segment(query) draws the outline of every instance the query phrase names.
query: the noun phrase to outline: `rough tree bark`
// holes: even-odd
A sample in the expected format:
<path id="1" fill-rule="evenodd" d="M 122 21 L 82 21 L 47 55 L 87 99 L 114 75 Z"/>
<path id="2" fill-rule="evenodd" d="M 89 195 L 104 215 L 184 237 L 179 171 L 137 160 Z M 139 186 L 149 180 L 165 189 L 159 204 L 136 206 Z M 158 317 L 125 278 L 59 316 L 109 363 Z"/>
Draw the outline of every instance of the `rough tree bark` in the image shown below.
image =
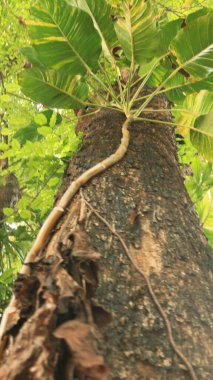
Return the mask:
<path id="1" fill-rule="evenodd" d="M 164 125 L 140 122 L 133 122 L 130 129 L 131 141 L 127 154 L 121 162 L 89 182 L 83 189 L 83 195 L 77 194 L 36 263 L 31 263 L 31 276 L 20 276 L 15 283 L 14 290 L 18 304 L 4 340 L 0 373 L 0 380 L 45 379 L 75 380 L 79 379 L 102 380 L 108 378 L 112 380 L 185 380 L 192 378 L 183 361 L 173 352 L 161 314 L 155 304 L 144 279 L 130 262 L 119 240 L 99 217 L 104 217 L 123 239 L 136 263 L 148 277 L 157 298 L 169 319 L 177 346 L 191 363 L 199 380 L 211 380 L 213 371 L 212 364 L 213 347 L 212 318 L 213 311 L 212 256 L 191 201 L 187 195 L 177 161 L 174 129 Z M 102 111 L 80 123 L 79 128 L 84 132 L 84 142 L 81 149 L 71 161 L 65 175 L 58 199 L 71 181 L 84 171 L 116 150 L 121 138 L 121 125 L 125 118 L 122 114 Z M 160 108 L 167 107 L 165 99 L 159 96 L 152 105 Z M 170 119 L 170 112 L 161 114 L 161 120 Z M 148 116 L 160 118 L 159 113 Z M 92 212 L 90 204 L 99 214 Z"/>

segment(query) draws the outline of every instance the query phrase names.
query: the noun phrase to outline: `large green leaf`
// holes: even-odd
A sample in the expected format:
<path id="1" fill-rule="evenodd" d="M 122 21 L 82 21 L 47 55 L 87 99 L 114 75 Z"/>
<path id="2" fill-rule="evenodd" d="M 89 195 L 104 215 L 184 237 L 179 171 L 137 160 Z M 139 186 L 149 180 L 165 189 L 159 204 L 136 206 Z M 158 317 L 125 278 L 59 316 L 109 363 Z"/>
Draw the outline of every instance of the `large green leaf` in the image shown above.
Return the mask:
<path id="1" fill-rule="evenodd" d="M 213 110 L 209 113 L 201 116 L 196 119 L 194 126 L 199 132 L 196 132 L 195 130 L 191 130 L 190 133 L 191 142 L 198 150 L 208 161 L 213 163 Z M 200 133 L 201 132 L 203 132 L 208 134 L 208 136 L 204 134 Z"/>
<path id="2" fill-rule="evenodd" d="M 204 91 L 201 91 L 197 94 L 192 94 L 187 96 L 181 107 L 184 111 L 175 111 L 175 118 L 176 123 L 182 126 L 179 130 L 179 131 L 183 136 L 187 136 L 189 133 L 189 127 L 194 127 L 195 120 L 199 117 L 199 116 L 208 114 L 209 112 L 213 111 L 213 94 L 208 92 L 209 91 L 202 90 Z M 180 106 L 177 107 L 180 108 Z M 201 135 L 200 132 L 199 135 Z"/>
<path id="3" fill-rule="evenodd" d="M 198 202 L 196 209 L 196 210 L 203 225 L 205 226 L 206 221 L 207 223 L 208 218 L 212 216 L 213 218 L 213 188 L 209 190 L 208 190 L 200 202 Z M 213 229 L 213 224 L 212 227 Z"/>
<path id="4" fill-rule="evenodd" d="M 74 75 L 97 70 L 97 64 L 101 50 L 101 39 L 94 26 L 90 16 L 85 12 L 78 8 L 70 6 L 64 0 L 40 0 L 35 7 L 32 8 L 32 14 L 36 19 L 27 21 L 34 50 L 40 62 L 49 68 L 57 70 L 62 70 L 64 73 Z"/>
<path id="5" fill-rule="evenodd" d="M 195 80 L 191 77 L 187 78 L 179 72 L 169 80 L 167 82 L 165 85 L 167 98 L 168 97 L 174 104 L 179 104 L 184 101 L 185 98 L 187 94 L 191 94 L 195 92 L 198 92 L 202 90 L 207 90 L 212 93 L 213 89 L 213 73 L 212 73 L 207 77 L 204 78 L 200 80 Z M 163 80 L 171 74 L 172 74 L 173 71 L 170 67 L 163 78 Z"/>
<path id="6" fill-rule="evenodd" d="M 181 19 L 176 19 L 178 20 L 173 20 L 169 22 L 168 22 L 164 25 L 163 26 L 160 31 L 161 45 L 161 54 L 166 53 L 171 42 L 174 38 L 178 32 L 180 30 L 182 21 Z"/>
<path id="7" fill-rule="evenodd" d="M 167 80 L 164 86 L 167 97 L 175 104 L 180 104 L 185 100 L 186 95 L 203 90 L 208 90 L 209 92 L 213 92 L 213 72 L 209 76 L 199 80 L 193 77 L 187 77 L 183 75 L 181 71 L 175 74 L 171 79 Z M 167 78 L 172 74 L 174 70 L 171 65 L 171 62 L 166 59 L 161 63 L 159 63 L 147 82 L 151 87 L 157 87 Z M 157 57 L 149 63 L 140 67 L 139 75 L 144 76 L 154 64 L 157 60 Z"/>
<path id="8" fill-rule="evenodd" d="M 133 60 L 137 63 L 141 64 L 155 57 L 158 50 L 159 39 L 159 35 L 156 24 L 155 17 L 150 0 L 123 0 L 122 8 L 122 13 L 115 24 L 115 29 L 120 43 L 128 60 Z"/>
<path id="9" fill-rule="evenodd" d="M 187 81 L 189 82 L 179 87 L 181 90 L 182 91 L 189 93 L 198 92 L 201 90 L 208 90 L 209 92 L 213 92 L 213 74 L 212 72 L 209 76 L 201 80 L 195 81 L 196 82 L 192 81 L 193 82 Z"/>
<path id="10" fill-rule="evenodd" d="M 86 84 L 80 80 L 78 76 L 74 77 L 70 77 L 69 75 L 64 75 L 60 72 L 57 72 L 53 70 L 43 71 L 38 68 L 33 68 L 22 72 L 19 78 L 20 83 L 24 94 L 37 102 L 50 107 L 69 109 L 72 108 L 81 108 L 84 104 L 83 100 L 87 99 L 88 92 L 88 88 Z"/>
<path id="11" fill-rule="evenodd" d="M 186 24 L 191 23 L 189 22 L 194 22 L 194 20 L 201 16 L 207 15 L 210 10 L 209 8 L 205 7 L 202 8 L 188 15 L 186 19 Z"/>
<path id="12" fill-rule="evenodd" d="M 213 70 L 213 64 L 212 66 L 213 58 L 213 11 L 209 11 L 208 14 L 197 18 L 191 22 L 177 34 L 171 45 L 171 49 L 174 54 L 177 58 L 178 64 L 183 67 L 188 72 L 196 78 L 203 78 L 209 75 Z"/>
<path id="13" fill-rule="evenodd" d="M 21 51 L 27 60 L 34 66 L 38 67 L 42 69 L 45 69 L 45 65 L 40 61 L 36 52 L 34 48 L 32 47 L 25 47 L 21 49 Z"/>
<path id="14" fill-rule="evenodd" d="M 102 41 L 102 46 L 104 50 L 109 56 L 110 48 L 114 45 L 116 40 L 117 40 L 111 15 L 111 5 L 104 0 L 93 1 L 95 0 L 65 0 L 71 5 L 77 7 L 82 10 L 89 14 L 93 21 L 94 25 L 100 36 Z"/>

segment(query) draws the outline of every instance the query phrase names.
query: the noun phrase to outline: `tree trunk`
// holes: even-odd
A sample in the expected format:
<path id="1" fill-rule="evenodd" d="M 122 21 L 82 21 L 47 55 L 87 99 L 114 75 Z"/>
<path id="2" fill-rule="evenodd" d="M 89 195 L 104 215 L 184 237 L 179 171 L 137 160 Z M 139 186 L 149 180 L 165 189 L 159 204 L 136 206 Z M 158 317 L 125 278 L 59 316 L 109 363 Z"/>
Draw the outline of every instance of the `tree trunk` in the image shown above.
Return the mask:
<path id="1" fill-rule="evenodd" d="M 182 380 L 193 379 L 190 362 L 198 380 L 211 380 L 213 371 L 212 364 L 213 347 L 212 318 L 213 309 L 212 296 L 213 292 L 212 277 L 212 256 L 191 201 L 187 195 L 177 161 L 174 129 L 164 125 L 144 122 L 133 122 L 130 127 L 131 141 L 125 158 L 115 166 L 93 179 L 85 186 L 81 195 L 77 194 L 37 261 L 30 265 L 32 275 L 18 277 L 14 289 L 20 313 L 15 312 L 5 337 L 5 346 L 0 373 L 0 380 L 47 379 L 129 380 Z M 125 117 L 121 114 L 102 110 L 96 116 L 90 117 L 79 125 L 84 134 L 84 143 L 80 151 L 72 160 L 66 172 L 58 199 L 71 181 L 84 171 L 114 152 L 119 144 L 121 136 L 121 126 Z M 164 97 L 158 96 L 155 101 L 159 108 L 167 107 Z M 170 120 L 170 112 L 161 114 L 161 120 Z M 125 243 L 133 263 L 127 255 L 121 242 Z M 174 346 L 181 351 L 182 357 L 174 352 Z M 166 325 L 161 309 L 167 314 Z M 147 116 L 159 117 L 158 113 Z M 156 305 L 156 297 L 161 306 Z M 102 218 L 109 222 L 108 227 Z M 167 332 L 171 326 L 173 332 Z"/>

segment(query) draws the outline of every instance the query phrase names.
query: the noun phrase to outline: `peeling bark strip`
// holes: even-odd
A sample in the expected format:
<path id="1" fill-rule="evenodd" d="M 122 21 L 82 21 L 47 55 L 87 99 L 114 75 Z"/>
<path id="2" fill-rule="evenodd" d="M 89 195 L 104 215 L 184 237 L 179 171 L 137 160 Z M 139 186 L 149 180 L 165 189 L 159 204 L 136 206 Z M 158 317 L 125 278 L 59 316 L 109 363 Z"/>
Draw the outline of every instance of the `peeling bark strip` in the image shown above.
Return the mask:
<path id="1" fill-rule="evenodd" d="M 127 150 L 129 143 L 129 133 L 128 128 L 133 118 L 129 117 L 123 124 L 122 129 L 122 138 L 119 147 L 115 152 L 105 159 L 101 161 L 88 170 L 87 170 L 75 180 L 71 184 L 65 192 L 56 206 L 55 206 L 42 227 L 31 249 L 28 253 L 23 266 L 20 272 L 22 274 L 29 274 L 29 268 L 28 264 L 35 261 L 40 251 L 46 243 L 47 239 L 60 218 L 65 211 L 65 209 L 68 205 L 81 186 L 88 182 L 90 179 L 106 170 L 110 167 L 115 164 L 123 158 Z M 7 325 L 10 325 L 10 314 L 13 319 L 16 312 L 16 300 L 13 296 L 4 314 L 1 322 L 0 331 L 0 338 L 2 338 L 8 327 Z"/>
<path id="2" fill-rule="evenodd" d="M 104 359 L 97 346 L 99 338 L 98 327 L 103 326 L 110 320 L 108 314 L 95 299 L 91 300 L 97 286 L 97 274 L 96 261 L 100 259 L 100 255 L 92 247 L 85 232 L 81 228 L 78 221 L 81 212 L 75 212 L 81 208 L 78 202 L 78 208 L 74 207 L 70 216 L 72 220 L 72 230 L 68 220 L 69 231 L 58 231 L 57 239 L 53 239 L 44 257 L 35 263 L 30 264 L 30 275 L 22 275 L 16 281 L 14 289 L 19 311 L 19 321 L 12 326 L 9 336 L 14 338 L 7 345 L 0 370 L 0 380 L 14 380 L 23 379 L 44 380 L 63 379 L 69 380 L 76 378 L 82 379 L 87 375 L 92 380 L 106 380 L 109 371 L 104 363 Z M 73 224 L 73 220 L 77 215 L 76 224 Z"/>

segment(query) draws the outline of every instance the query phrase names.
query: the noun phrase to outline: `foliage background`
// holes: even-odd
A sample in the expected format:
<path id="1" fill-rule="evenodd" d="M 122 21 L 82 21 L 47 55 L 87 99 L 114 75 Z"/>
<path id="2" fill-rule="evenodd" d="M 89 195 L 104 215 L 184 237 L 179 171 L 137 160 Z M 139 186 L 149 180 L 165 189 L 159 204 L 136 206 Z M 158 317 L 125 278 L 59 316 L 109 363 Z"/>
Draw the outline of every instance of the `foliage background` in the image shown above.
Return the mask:
<path id="1" fill-rule="evenodd" d="M 25 24 L 32 1 L 1 0 L 0 7 L 0 20 L 2 32 L 0 38 L 0 78 L 1 84 L 0 107 L 0 150 L 1 154 L 0 159 L 7 162 L 7 167 L 0 170 L 0 186 L 4 186 L 8 175 L 14 173 L 18 181 L 18 189 L 19 199 L 15 207 L 3 208 L 4 216 L 0 221 L 0 315 L 2 312 L 11 294 L 12 283 L 23 260 L 44 219 L 52 208 L 54 197 L 60 184 L 66 165 L 72 155 L 78 148 L 82 137 L 75 134 L 75 127 L 77 120 L 73 111 L 64 111 L 59 114 L 44 108 L 40 105 L 28 100 L 21 92 L 17 79 L 19 72 L 28 64 L 19 49 L 28 44 L 28 38 Z M 188 192 L 194 203 L 209 242 L 213 247 L 213 182 L 212 165 L 201 158 L 188 140 L 177 137 L 180 163 Z M 178 16 L 183 16 L 204 6 L 213 6 L 212 1 L 182 1 L 163 0 L 158 2 L 158 14 L 160 18 L 166 15 L 172 20 Z M 119 0 L 112 0 L 112 3 L 115 7 Z"/>

